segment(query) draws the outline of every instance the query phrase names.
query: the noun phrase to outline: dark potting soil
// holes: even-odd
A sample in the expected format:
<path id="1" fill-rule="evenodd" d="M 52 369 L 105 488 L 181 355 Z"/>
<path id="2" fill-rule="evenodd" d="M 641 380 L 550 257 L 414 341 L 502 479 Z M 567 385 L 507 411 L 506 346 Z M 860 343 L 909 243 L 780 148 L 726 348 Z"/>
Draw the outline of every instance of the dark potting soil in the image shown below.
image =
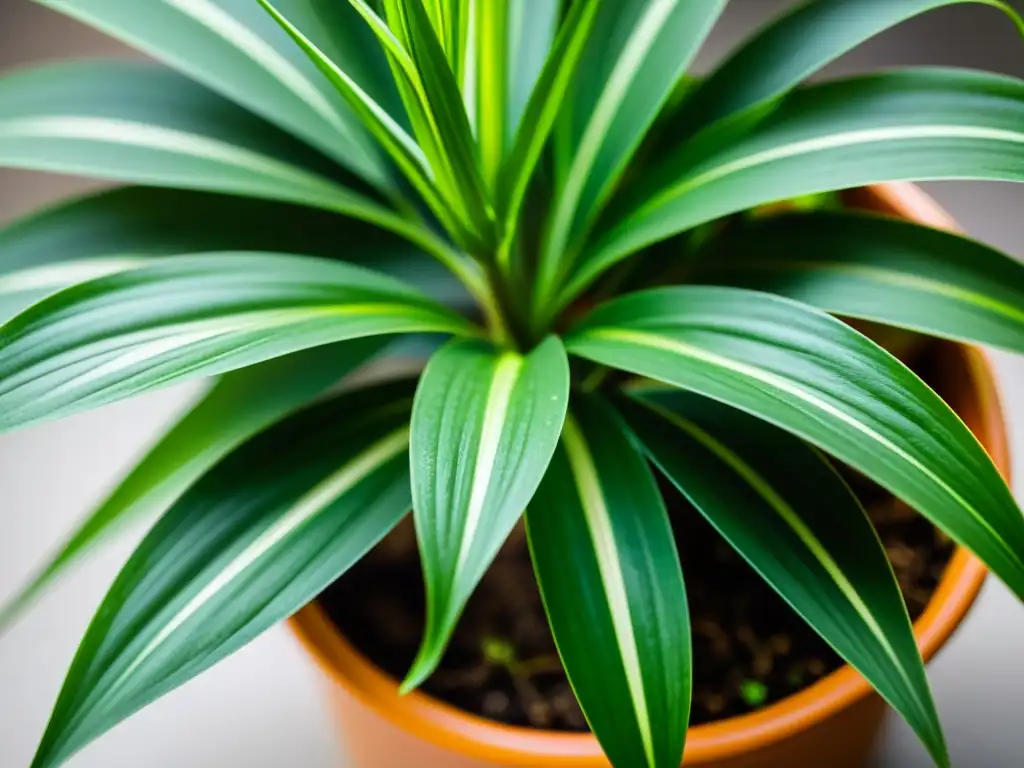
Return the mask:
<path id="1" fill-rule="evenodd" d="M 691 725 L 700 724 L 748 713 L 800 691 L 842 665 L 842 661 L 676 492 L 663 486 L 682 561 L 690 605 L 693 639 L 693 702 Z M 503 723 L 547 729 L 582 730 L 588 728 L 566 679 L 549 632 L 521 530 L 517 529 L 471 598 L 438 671 L 422 687 L 427 693 L 462 709 Z M 424 624 L 423 586 L 412 526 L 408 520 L 319 598 L 333 621 L 352 644 L 388 673 L 401 680 L 414 659 Z M 890 558 L 913 620 L 920 616 L 954 551 L 953 544 L 927 521 L 869 481 L 849 471 L 843 472 L 867 509 Z M 929 363 L 927 354 L 918 372 L 927 380 Z"/>

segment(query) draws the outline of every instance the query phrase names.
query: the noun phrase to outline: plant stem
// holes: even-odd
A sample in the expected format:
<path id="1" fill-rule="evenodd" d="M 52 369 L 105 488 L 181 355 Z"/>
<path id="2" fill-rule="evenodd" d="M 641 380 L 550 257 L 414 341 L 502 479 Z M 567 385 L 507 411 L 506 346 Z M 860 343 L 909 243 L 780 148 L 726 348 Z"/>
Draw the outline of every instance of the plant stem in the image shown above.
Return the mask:
<path id="1" fill-rule="evenodd" d="M 519 351 L 527 351 L 533 346 L 536 336 L 530 333 L 528 320 L 523 310 L 523 302 L 515 296 L 510 280 L 504 277 L 500 268 L 493 263 L 486 268 L 490 296 L 496 307 L 496 328 L 499 343 L 509 344 Z"/>

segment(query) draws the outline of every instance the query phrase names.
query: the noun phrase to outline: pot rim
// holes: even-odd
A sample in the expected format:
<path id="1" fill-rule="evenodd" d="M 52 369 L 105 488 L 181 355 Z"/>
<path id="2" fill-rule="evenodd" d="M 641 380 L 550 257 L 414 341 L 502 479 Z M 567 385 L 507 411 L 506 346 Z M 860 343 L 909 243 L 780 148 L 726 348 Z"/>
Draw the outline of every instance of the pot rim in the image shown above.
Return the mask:
<path id="1" fill-rule="evenodd" d="M 596 738 L 590 733 L 564 733 L 502 724 L 463 711 L 419 691 L 399 696 L 398 682 L 384 673 L 345 639 L 316 602 L 305 607 L 289 621 L 291 628 L 328 677 L 377 714 L 426 741 L 470 757 L 516 765 L 544 767 L 594 766 L 607 764 Z M 699 763 L 730 758 L 780 741 L 809 728 L 870 695 L 873 690 L 855 670 L 846 665 L 800 692 L 756 712 L 689 729 L 684 758 Z M 913 626 L 923 658 L 928 661 L 951 636 L 975 600 L 986 576 L 985 567 L 964 548 L 957 549 L 924 613 Z M 977 406 L 979 436 L 1003 477 L 1009 482 L 1011 462 L 998 390 L 987 355 L 973 346 L 958 345 Z M 939 228 L 957 230 L 956 224 L 945 211 L 917 186 L 905 182 L 865 187 L 877 207 L 895 215 Z"/>

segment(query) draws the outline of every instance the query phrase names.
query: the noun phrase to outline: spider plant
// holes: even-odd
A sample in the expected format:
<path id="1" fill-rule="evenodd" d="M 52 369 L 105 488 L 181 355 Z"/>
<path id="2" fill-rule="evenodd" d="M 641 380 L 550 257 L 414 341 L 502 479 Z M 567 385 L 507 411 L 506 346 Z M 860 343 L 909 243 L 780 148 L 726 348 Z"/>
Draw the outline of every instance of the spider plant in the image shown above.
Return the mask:
<path id="1" fill-rule="evenodd" d="M 978 242 L 900 221 L 831 209 L 755 218 L 742 212 L 767 203 L 889 180 L 959 178 L 1024 181 L 1024 81 L 979 71 L 910 68 L 804 86 L 807 76 L 879 31 L 955 0 L 810 0 L 756 33 L 705 78 L 686 75 L 726 0 L 41 0 L 44 4 L 126 41 L 162 63 L 67 61 L 0 78 L 0 165 L 115 180 L 126 185 L 41 211 L 0 232 L 0 429 L 13 430 L 195 377 L 218 377 L 190 412 L 163 437 L 6 610 L 7 623 L 87 549 L 137 516 L 161 515 L 112 586 L 82 642 L 32 765 L 52 768 L 132 713 L 195 676 L 315 598 L 413 509 L 429 611 L 420 652 L 402 687 L 411 690 L 434 671 L 469 595 L 520 518 L 559 652 L 584 713 L 612 765 L 675 768 L 681 761 L 689 712 L 691 651 L 685 586 L 656 470 L 910 723 L 941 767 L 950 762 L 906 609 L 876 533 L 831 461 L 846 463 L 912 505 L 1024 598 L 1024 517 L 984 450 L 947 405 L 900 361 L 835 315 L 1024 352 L 1024 267 Z M 429 340 L 432 352 L 420 376 L 371 386 L 332 385 L 410 336 Z M 1006 13 L 1023 32 L 1024 21 L 999 0 L 975 0 Z"/>

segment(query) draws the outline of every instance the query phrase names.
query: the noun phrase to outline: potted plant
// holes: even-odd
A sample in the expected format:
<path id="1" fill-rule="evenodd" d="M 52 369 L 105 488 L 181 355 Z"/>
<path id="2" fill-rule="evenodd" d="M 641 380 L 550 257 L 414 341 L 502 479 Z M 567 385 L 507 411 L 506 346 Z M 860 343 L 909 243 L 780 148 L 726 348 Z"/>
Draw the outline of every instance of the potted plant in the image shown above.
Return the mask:
<path id="1" fill-rule="evenodd" d="M 950 224 L 915 188 L 878 182 L 938 178 L 1024 179 L 1024 81 L 982 72 L 905 69 L 804 87 L 803 81 L 831 59 L 900 21 L 954 0 L 812 0 L 758 32 L 705 79 L 686 78 L 687 67 L 726 4 L 723 0 L 492 3 L 350 0 L 42 0 L 145 51 L 170 67 L 130 62 L 64 62 L 0 79 L 0 165 L 101 177 L 131 184 L 44 211 L 1 232 L 0 429 L 13 430 L 197 376 L 219 376 L 193 410 L 160 441 L 0 618 L 7 623 L 78 556 L 133 516 L 161 515 L 117 579 L 83 639 L 33 765 L 55 767 L 110 728 L 287 617 L 331 674 L 360 765 L 679 766 L 718 765 L 858 764 L 881 708 L 869 685 L 909 722 L 940 767 L 950 762 L 921 661 L 946 639 L 973 599 L 986 567 L 1024 597 L 1024 519 L 1005 483 L 1006 449 L 990 372 L 968 341 L 1024 352 L 1024 267 L 982 244 L 928 226 Z M 688 730 L 692 705 L 705 707 L 691 651 L 723 628 L 695 613 L 733 604 L 679 561 L 695 545 L 779 596 L 848 666 L 771 705 L 774 683 L 755 677 L 730 682 L 753 713 Z M 558 655 L 530 659 L 513 632 L 470 636 L 484 670 L 439 668 L 479 585 L 532 584 L 495 572 L 503 558 L 534 573 L 547 619 L 535 635 Z M 932 573 L 915 634 L 900 585 L 864 504 L 882 504 L 948 546 Z M 389 599 L 420 596 L 424 618 L 403 683 L 377 668 L 405 609 L 370 597 L 385 580 L 349 581 L 363 562 L 376 574 L 413 573 L 390 586 Z M 468 711 L 414 689 L 442 675 L 464 675 L 472 700 L 495 669 L 521 698 L 505 724 L 487 719 L 494 700 Z M 349 378 L 370 361 L 394 359 L 396 338 L 426 340 L 429 360 L 416 377 Z M 590 736 L 517 725 L 534 694 Z M 349 582 L 352 605 L 370 617 L 360 626 L 330 614 L 331 594 Z M 846 193 L 781 212 L 761 206 L 835 190 Z M 548 690 L 515 691 L 541 668 L 556 680 Z M 506 625 L 537 617 L 485 599 Z M 921 347 L 920 334 L 948 341 Z"/>

